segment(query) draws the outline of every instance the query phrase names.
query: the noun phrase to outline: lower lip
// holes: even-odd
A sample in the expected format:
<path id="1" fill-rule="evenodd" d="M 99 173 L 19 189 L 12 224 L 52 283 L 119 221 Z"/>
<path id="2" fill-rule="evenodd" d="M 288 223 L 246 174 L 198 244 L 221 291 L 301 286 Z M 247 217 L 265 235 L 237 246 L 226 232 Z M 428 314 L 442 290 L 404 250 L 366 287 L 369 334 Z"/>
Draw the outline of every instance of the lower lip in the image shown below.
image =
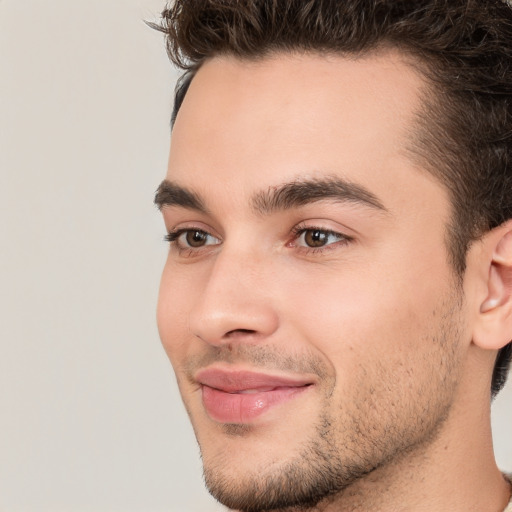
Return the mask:
<path id="1" fill-rule="evenodd" d="M 246 394 L 240 393 L 229 393 L 203 385 L 202 388 L 202 400 L 205 408 L 209 416 L 215 421 L 223 423 L 238 424 L 249 423 L 262 415 L 272 408 L 285 403 L 305 391 L 310 386 L 290 387 L 281 387 L 273 390 Z"/>

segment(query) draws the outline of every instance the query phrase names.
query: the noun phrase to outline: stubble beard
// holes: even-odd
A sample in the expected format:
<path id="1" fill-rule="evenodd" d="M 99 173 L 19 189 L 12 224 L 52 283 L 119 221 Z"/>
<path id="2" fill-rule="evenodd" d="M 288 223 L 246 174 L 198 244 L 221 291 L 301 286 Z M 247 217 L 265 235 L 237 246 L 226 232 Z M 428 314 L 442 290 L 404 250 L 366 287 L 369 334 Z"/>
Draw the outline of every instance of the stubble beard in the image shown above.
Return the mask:
<path id="1" fill-rule="evenodd" d="M 218 465 L 214 464 L 204 466 L 204 476 L 206 485 L 209 491 L 220 503 L 237 512 L 292 512 L 321 511 L 320 504 L 327 505 L 335 501 L 341 501 L 346 493 L 351 493 L 351 502 L 360 503 L 368 500 L 352 492 L 352 486 L 383 466 L 397 464 L 409 454 L 434 440 L 448 414 L 447 410 L 438 420 L 435 426 L 422 439 L 411 441 L 410 437 L 389 437 L 379 443 L 379 448 L 373 451 L 364 446 L 368 441 L 360 440 L 361 451 L 344 457 L 348 451 L 329 441 L 329 420 L 324 419 L 324 424 L 316 428 L 316 439 L 310 439 L 296 457 L 277 465 L 273 464 L 271 469 L 266 471 L 257 471 L 249 475 L 243 475 L 237 480 L 230 475 L 224 475 L 223 464 Z M 348 502 L 347 507 L 339 510 L 353 510 Z"/>
<path id="2" fill-rule="evenodd" d="M 420 342 L 430 344 L 433 354 L 421 384 L 416 383 L 417 395 L 406 395 L 397 383 L 382 391 L 371 386 L 365 369 L 361 367 L 361 381 L 356 383 L 357 391 L 350 401 L 339 404 L 337 418 L 330 411 L 327 395 L 323 412 L 309 436 L 288 460 L 277 461 L 257 467 L 249 474 L 238 474 L 227 456 L 211 460 L 204 458 L 204 478 L 210 493 L 220 502 L 231 509 L 242 512 L 286 512 L 324 510 L 318 505 L 327 505 L 333 501 L 340 502 L 346 494 L 354 498 L 353 485 L 378 469 L 395 466 L 414 452 L 422 454 L 437 437 L 448 416 L 455 396 L 460 368 L 460 361 L 457 352 L 460 325 L 456 309 L 461 305 L 457 299 L 436 315 L 443 316 L 435 331 Z M 395 369 L 378 365 L 371 369 L 374 383 L 393 383 Z M 228 425 L 223 432 L 228 436 L 247 436 L 250 443 L 251 427 L 244 425 Z M 353 400 L 360 396 L 358 403 Z"/>
<path id="3" fill-rule="evenodd" d="M 316 435 L 306 443 L 301 452 L 290 460 L 279 464 L 272 464 L 273 469 L 266 472 L 256 470 L 254 475 L 243 476 L 237 481 L 228 476 L 224 476 L 223 463 L 204 466 L 205 483 L 212 495 L 221 503 L 231 509 L 241 512 L 261 512 L 265 511 L 286 512 L 311 510 L 321 502 L 341 493 L 353 483 L 372 471 L 375 467 L 363 461 L 348 463 L 343 462 L 336 447 L 330 443 L 332 425 L 328 418 L 323 418 L 321 423 L 315 429 Z M 237 428 L 229 428 L 233 434 Z M 238 430 L 235 435 L 241 435 Z"/>

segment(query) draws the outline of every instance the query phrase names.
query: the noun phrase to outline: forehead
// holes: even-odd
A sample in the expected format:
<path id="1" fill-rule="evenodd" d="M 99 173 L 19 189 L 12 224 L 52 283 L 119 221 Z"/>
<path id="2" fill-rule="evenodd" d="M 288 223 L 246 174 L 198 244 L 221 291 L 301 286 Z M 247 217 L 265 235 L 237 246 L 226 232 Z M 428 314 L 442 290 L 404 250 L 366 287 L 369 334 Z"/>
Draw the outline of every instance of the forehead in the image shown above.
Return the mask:
<path id="1" fill-rule="evenodd" d="M 311 54 L 276 54 L 256 61 L 242 60 L 232 57 L 218 57 L 205 62 L 192 81 L 177 118 L 172 138 L 168 177 L 206 193 L 210 192 L 212 176 L 220 183 L 246 190 L 267 185 L 271 186 L 303 177 L 316 177 L 323 173 L 342 175 L 346 179 L 376 188 L 389 186 L 388 169 L 412 165 L 407 159 L 407 148 L 415 123 L 425 83 L 420 74 L 397 51 L 382 51 L 360 57 Z"/>

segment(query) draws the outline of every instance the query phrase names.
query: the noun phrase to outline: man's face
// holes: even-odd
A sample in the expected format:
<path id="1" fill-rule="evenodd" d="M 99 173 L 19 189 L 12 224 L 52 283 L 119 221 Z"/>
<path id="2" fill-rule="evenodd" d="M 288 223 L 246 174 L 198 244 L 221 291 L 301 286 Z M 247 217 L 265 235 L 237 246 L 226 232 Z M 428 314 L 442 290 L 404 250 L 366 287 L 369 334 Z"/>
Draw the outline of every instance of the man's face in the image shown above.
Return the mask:
<path id="1" fill-rule="evenodd" d="M 431 442 L 450 410 L 461 365 L 462 341 L 471 336 L 463 326 L 464 305 L 447 255 L 446 228 L 451 213 L 445 189 L 426 172 L 416 167 L 408 151 L 423 86 L 422 79 L 394 53 L 360 58 L 277 55 L 255 63 L 219 57 L 204 64 L 191 84 L 174 128 L 167 180 L 161 194 L 165 223 L 173 241 L 162 277 L 158 313 L 160 336 L 175 370 L 182 395 L 201 449 L 207 483 L 214 496 L 231 507 L 250 511 L 313 503 L 332 493 L 339 492 L 375 468 L 393 464 L 401 455 Z"/>

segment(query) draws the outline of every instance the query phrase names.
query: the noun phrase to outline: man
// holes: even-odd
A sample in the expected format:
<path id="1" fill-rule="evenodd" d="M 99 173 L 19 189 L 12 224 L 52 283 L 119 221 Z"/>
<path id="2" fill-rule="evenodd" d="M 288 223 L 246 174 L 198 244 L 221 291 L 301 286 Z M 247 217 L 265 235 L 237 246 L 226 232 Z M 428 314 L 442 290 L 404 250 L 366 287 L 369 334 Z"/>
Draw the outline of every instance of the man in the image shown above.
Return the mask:
<path id="1" fill-rule="evenodd" d="M 166 224 L 170 249 L 161 284 L 157 319 L 162 341 L 169 356 L 202 453 L 206 483 L 212 495 L 229 508 L 246 511 L 399 511 L 502 512 L 510 501 L 511 485 L 495 466 L 490 429 L 490 400 L 504 384 L 511 354 L 512 321 L 512 10 L 499 0 L 181 0 L 164 10 L 162 26 L 172 60 L 188 70 L 177 90 L 168 174 L 155 195 Z"/>

